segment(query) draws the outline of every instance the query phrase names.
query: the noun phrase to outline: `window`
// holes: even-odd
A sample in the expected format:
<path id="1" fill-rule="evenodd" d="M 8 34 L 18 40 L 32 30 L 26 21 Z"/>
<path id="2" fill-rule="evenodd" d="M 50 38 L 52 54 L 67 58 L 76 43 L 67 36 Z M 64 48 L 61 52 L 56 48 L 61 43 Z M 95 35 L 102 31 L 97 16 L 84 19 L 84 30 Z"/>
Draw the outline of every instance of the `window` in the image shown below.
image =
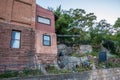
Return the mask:
<path id="1" fill-rule="evenodd" d="M 21 32 L 19 31 L 12 31 L 12 35 L 11 44 L 11 48 L 20 48 L 20 40 Z"/>
<path id="2" fill-rule="evenodd" d="M 49 35 L 43 35 L 43 45 L 46 46 L 50 46 L 51 44 L 51 39 Z"/>
<path id="3" fill-rule="evenodd" d="M 49 25 L 50 25 L 50 19 L 42 17 L 39 16 L 38 18 L 38 22 L 43 23 Z"/>

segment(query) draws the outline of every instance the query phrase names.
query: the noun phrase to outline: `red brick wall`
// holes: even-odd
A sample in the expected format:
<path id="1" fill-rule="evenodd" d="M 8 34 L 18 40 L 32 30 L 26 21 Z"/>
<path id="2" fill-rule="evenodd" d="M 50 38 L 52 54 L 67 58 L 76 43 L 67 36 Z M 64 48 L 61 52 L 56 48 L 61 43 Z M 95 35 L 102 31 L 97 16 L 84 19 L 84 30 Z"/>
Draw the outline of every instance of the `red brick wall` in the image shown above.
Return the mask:
<path id="1" fill-rule="evenodd" d="M 34 32 L 35 27 L 35 23 L 36 7 L 36 0 L 0 0 L 0 65 L 3 64 L 21 64 L 32 63 L 34 60 L 35 37 L 35 30 Z M 11 40 L 11 36 L 12 30 L 16 30 L 21 31 L 21 47 L 18 49 L 16 49 L 10 48 Z M 30 56 L 31 55 L 33 56 Z"/>
<path id="2" fill-rule="evenodd" d="M 36 5 L 35 1 L 37 0 L 0 0 L 0 22 L 4 22 L 13 24 L 25 26 L 29 27 L 33 27 L 34 29 L 35 25 L 35 16 L 36 12 L 35 14 L 36 10 Z"/>
<path id="3" fill-rule="evenodd" d="M 44 31 L 36 30 L 36 34 L 35 45 L 35 50 L 37 54 L 36 54 L 39 58 L 39 60 L 45 63 L 46 62 L 47 63 L 51 61 L 54 61 L 57 55 L 57 48 L 56 35 L 55 33 L 49 33 Z M 43 43 L 43 36 L 44 34 L 52 36 L 51 37 L 51 45 L 49 46 L 44 46 Z M 46 59 L 45 57 L 46 55 Z M 48 57 L 49 57 L 49 58 L 48 59 Z"/>
<path id="4" fill-rule="evenodd" d="M 41 7 L 37 5 L 36 10 L 37 10 L 36 15 L 36 29 L 38 30 L 45 31 L 53 33 L 55 33 L 55 21 L 53 12 L 50 11 Z M 37 18 L 37 16 L 41 16 L 45 18 L 49 18 L 51 20 L 51 24 L 49 25 L 38 23 Z"/>
<path id="5" fill-rule="evenodd" d="M 36 33 L 35 37 L 36 35 L 35 44 L 35 50 L 37 54 L 35 55 L 37 55 L 39 60 L 41 61 L 39 62 L 45 63 L 49 63 L 54 61 L 55 59 L 56 61 L 57 51 L 57 44 L 56 40 L 55 27 L 55 21 L 53 12 L 52 12 L 37 5 L 36 10 L 37 10 L 36 13 Z M 40 16 L 45 18 L 49 18 L 51 21 L 51 25 L 48 25 L 40 23 L 37 21 L 37 16 Z M 43 36 L 44 34 L 52 36 L 51 37 L 51 45 L 49 46 L 44 46 L 43 43 Z"/>
<path id="6" fill-rule="evenodd" d="M 51 12 L 47 10 L 37 6 L 37 10 L 35 0 L 0 0 L 0 64 L 22 64 L 27 63 L 32 61 L 33 63 L 34 52 L 38 54 L 35 55 L 39 56 L 39 60 L 44 62 L 48 61 L 52 61 L 55 60 L 57 53 L 56 35 L 55 32 L 54 18 L 54 14 Z M 17 30 L 21 31 L 21 48 L 19 49 L 14 49 L 10 48 L 11 36 L 12 29 L 13 30 Z M 37 11 L 37 16 L 41 16 L 46 17 L 51 19 L 51 24 L 50 26 L 43 24 L 37 23 L 36 21 L 36 29 L 35 27 L 35 23 L 36 9 Z M 43 44 L 42 41 L 43 40 L 41 36 L 45 33 L 51 35 L 51 41 L 52 45 L 48 47 L 47 45 L 46 47 L 41 44 Z M 30 53 L 32 53 L 32 58 L 30 57 L 29 56 Z M 42 54 L 42 58 L 41 56 Z M 50 54 L 50 58 L 49 56 Z M 46 56 L 46 60 L 45 58 Z"/>
<path id="7" fill-rule="evenodd" d="M 28 56 L 30 53 L 31 52 L 34 56 L 34 44 L 35 34 L 34 30 L 31 29 L 33 28 L 24 27 L 13 25 L 8 24 L 4 23 L 1 23 L 0 21 L 0 64 L 22 64 L 30 62 L 30 57 Z M 21 47 L 18 49 L 16 49 L 10 48 L 11 38 L 12 29 L 13 30 L 17 30 L 21 31 Z"/>

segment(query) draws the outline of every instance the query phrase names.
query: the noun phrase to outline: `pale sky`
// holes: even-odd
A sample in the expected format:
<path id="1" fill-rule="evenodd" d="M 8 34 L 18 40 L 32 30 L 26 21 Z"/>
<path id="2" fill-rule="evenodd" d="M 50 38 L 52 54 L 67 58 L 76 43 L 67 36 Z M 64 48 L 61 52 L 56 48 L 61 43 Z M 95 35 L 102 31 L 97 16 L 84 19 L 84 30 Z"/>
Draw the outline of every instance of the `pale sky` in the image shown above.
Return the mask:
<path id="1" fill-rule="evenodd" d="M 119 16 L 120 18 L 120 0 L 36 0 L 37 5 L 38 4 L 44 8 L 48 9 L 46 8 L 51 7 L 55 9 L 60 5 L 61 5 L 62 9 L 67 10 L 69 10 L 70 8 L 77 9 L 75 8 L 83 9 L 88 13 L 94 13 L 97 17 L 97 21 L 100 21 L 102 19 L 106 19 L 108 23 L 112 24 L 113 25 L 115 21 L 116 21 Z"/>

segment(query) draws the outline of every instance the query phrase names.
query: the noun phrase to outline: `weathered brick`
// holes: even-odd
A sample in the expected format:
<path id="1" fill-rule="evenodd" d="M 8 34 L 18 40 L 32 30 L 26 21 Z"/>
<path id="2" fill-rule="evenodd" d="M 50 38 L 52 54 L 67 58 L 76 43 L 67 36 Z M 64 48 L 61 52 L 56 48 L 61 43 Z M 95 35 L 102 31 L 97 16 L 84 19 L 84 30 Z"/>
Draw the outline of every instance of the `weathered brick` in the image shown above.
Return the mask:
<path id="1" fill-rule="evenodd" d="M 0 64 L 27 64 L 32 61 L 33 62 L 34 62 L 34 58 L 36 54 L 38 57 L 38 61 L 41 62 L 46 63 L 50 63 L 56 60 L 57 52 L 57 46 L 55 30 L 55 26 L 54 15 L 51 11 L 44 9 L 41 7 L 37 5 L 37 9 L 36 6 L 35 0 L 0 0 Z M 10 48 L 11 40 L 12 30 L 16 30 L 21 31 L 21 42 L 20 47 L 21 48 L 17 49 Z M 51 24 L 49 25 L 41 24 L 36 21 L 37 16 L 42 16 L 50 19 L 51 20 Z M 43 34 L 47 34 L 51 36 L 51 46 L 43 46 L 42 39 L 43 41 Z M 31 59 L 33 60 L 30 60 Z"/>
<path id="2" fill-rule="evenodd" d="M 38 60 L 40 60 L 40 62 L 46 63 L 50 63 L 54 61 L 55 59 L 56 61 L 57 51 L 57 44 L 56 40 L 55 27 L 55 21 L 53 12 L 52 12 L 37 5 L 36 10 L 37 11 L 36 14 L 36 31 L 35 38 L 36 36 L 35 45 L 36 52 L 37 54 L 36 55 L 38 56 Z M 51 45 L 49 46 L 44 46 L 43 43 L 43 36 L 44 34 L 52 36 L 51 37 Z M 45 18 L 49 18 L 51 20 L 51 24 L 49 25 L 48 25 L 41 23 L 38 22 L 37 19 L 38 16 L 41 16 Z"/>
<path id="3" fill-rule="evenodd" d="M 31 42 L 35 39 L 34 35 L 30 35 L 29 34 L 32 34 L 30 33 L 34 34 L 34 30 L 32 33 L 31 31 L 31 29 L 26 27 L 17 26 L 13 25 L 9 24 L 11 25 L 7 25 L 6 23 L 0 23 L 0 27 L 2 27 L 2 32 L 0 32 L 1 36 L 0 37 L 0 63 L 1 65 L 4 61 L 4 64 L 11 63 L 15 62 L 13 61 L 17 62 L 21 61 L 23 62 L 25 61 L 26 63 L 26 59 L 28 62 L 28 58 L 27 54 L 31 51 L 34 50 L 34 42 Z M 16 30 L 16 26 L 17 28 L 17 30 L 21 31 L 21 48 L 17 49 L 14 49 L 10 48 L 11 38 L 11 34 L 12 30 Z M 27 34 L 29 35 L 26 35 L 23 34 Z M 32 38 L 33 36 L 34 38 Z M 29 39 L 26 39 L 27 38 Z"/>
<path id="4" fill-rule="evenodd" d="M 55 21 L 53 12 L 52 12 L 37 5 L 36 10 L 37 11 L 36 14 L 36 29 L 42 31 L 50 32 L 51 33 L 55 33 Z M 50 25 L 42 24 L 37 21 L 37 17 L 39 16 L 43 16 L 45 18 L 49 18 L 51 20 L 51 24 Z"/>
<path id="5" fill-rule="evenodd" d="M 20 25 L 30 27 L 35 28 L 35 21 L 36 7 L 36 0 L 0 0 L 0 21 L 3 22 L 8 23 L 8 22 L 12 24 Z"/>

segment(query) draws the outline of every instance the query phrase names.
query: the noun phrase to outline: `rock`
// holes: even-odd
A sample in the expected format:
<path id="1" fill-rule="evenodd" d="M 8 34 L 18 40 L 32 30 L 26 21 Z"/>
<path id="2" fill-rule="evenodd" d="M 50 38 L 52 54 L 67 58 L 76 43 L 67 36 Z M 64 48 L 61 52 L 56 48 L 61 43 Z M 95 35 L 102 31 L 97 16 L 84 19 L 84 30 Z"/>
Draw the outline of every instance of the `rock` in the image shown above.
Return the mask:
<path id="1" fill-rule="evenodd" d="M 73 48 L 71 47 L 67 47 L 67 54 L 69 55 L 73 53 Z"/>
<path id="2" fill-rule="evenodd" d="M 43 74 L 46 75 L 48 74 L 45 68 L 45 65 L 40 65 L 40 69 Z"/>
<path id="3" fill-rule="evenodd" d="M 54 61 L 54 67 L 59 70 L 60 70 L 60 68 L 57 62 L 58 61 Z"/>
<path id="4" fill-rule="evenodd" d="M 67 53 L 67 46 L 63 44 L 59 44 L 57 47 L 58 49 L 58 53 L 62 53 L 60 52 L 64 53 Z"/>
<path id="5" fill-rule="evenodd" d="M 60 44 L 57 46 L 58 50 L 64 50 L 67 46 L 64 44 Z"/>
<path id="6" fill-rule="evenodd" d="M 74 57 L 70 56 L 72 57 L 68 57 L 68 62 L 66 66 L 65 64 L 65 68 L 68 69 L 75 69 L 77 65 L 78 66 L 79 66 L 81 62 L 80 59 L 81 58 Z"/>
<path id="7" fill-rule="evenodd" d="M 69 56 L 63 56 L 62 58 L 64 59 L 60 61 L 59 64 L 61 66 L 63 67 L 61 68 L 68 69 L 72 70 L 72 69 L 77 67 L 75 66 L 79 66 L 81 63 L 80 58 Z"/>
<path id="8" fill-rule="evenodd" d="M 72 53 L 73 51 L 72 47 L 68 47 L 64 44 L 60 44 L 57 46 L 58 50 L 58 54 L 61 53 L 65 55 L 68 55 Z"/>
<path id="9" fill-rule="evenodd" d="M 90 45 L 80 45 L 80 54 L 89 53 L 93 52 L 92 51 L 92 46 Z"/>
<path id="10" fill-rule="evenodd" d="M 88 60 L 88 58 L 89 57 L 85 56 L 80 58 L 82 63 L 83 62 L 84 62 Z"/>

